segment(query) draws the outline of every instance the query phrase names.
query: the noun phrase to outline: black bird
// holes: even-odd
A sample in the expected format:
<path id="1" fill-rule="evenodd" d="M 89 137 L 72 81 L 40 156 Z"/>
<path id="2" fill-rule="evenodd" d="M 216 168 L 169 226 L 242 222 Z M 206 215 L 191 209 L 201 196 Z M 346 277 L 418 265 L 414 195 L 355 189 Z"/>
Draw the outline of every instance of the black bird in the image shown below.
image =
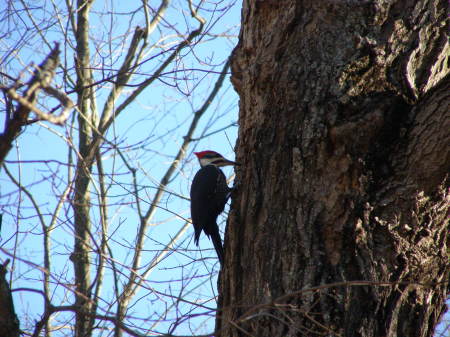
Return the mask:
<path id="1" fill-rule="evenodd" d="M 212 151 L 204 151 L 200 152 L 194 152 L 200 162 L 201 168 L 196 174 L 193 180 L 190 191 L 191 203 L 191 216 L 195 231 L 194 240 L 195 244 L 199 246 L 199 239 L 202 229 L 212 241 L 220 262 L 223 266 L 224 258 L 223 248 L 218 226 L 216 221 L 218 216 L 223 210 L 232 190 L 228 185 L 224 174 L 218 167 L 230 165 L 240 165 L 237 163 L 226 159 L 219 153 Z"/>

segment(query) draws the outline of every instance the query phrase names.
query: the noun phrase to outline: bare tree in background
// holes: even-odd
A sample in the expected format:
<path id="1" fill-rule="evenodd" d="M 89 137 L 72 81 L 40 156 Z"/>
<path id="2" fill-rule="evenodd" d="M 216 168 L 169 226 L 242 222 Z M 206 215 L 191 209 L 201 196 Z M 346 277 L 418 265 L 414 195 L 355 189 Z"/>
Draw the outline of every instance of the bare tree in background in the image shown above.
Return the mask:
<path id="1" fill-rule="evenodd" d="M 341 1 L 260 1 L 244 0 L 240 40 L 232 58 L 232 80 L 240 96 L 239 138 L 236 158 L 242 165 L 235 176 L 239 187 L 232 203 L 225 243 L 225 262 L 221 278 L 217 335 L 225 337 L 238 336 L 316 336 L 369 337 L 432 336 L 436 326 L 445 311 L 449 290 L 449 246 L 450 88 L 449 2 L 445 0 Z"/>
<path id="2" fill-rule="evenodd" d="M 189 213 L 180 213 L 180 204 L 187 209 L 187 199 L 179 189 L 187 191 L 193 165 L 186 165 L 192 147 L 200 139 L 235 126 L 233 118 L 225 117 L 233 108 L 233 102 L 227 102 L 222 89 L 229 67 L 226 55 L 215 50 L 218 40 L 224 40 L 222 46 L 232 39 L 235 26 L 216 32 L 216 28 L 234 2 L 162 1 L 155 7 L 146 0 L 125 7 L 122 3 L 79 0 L 39 4 L 10 1 L 1 9 L 3 33 L 0 49 L 2 87 L 9 88 L 26 79 L 29 61 L 52 50 L 54 40 L 60 43 L 62 60 L 56 71 L 55 83 L 64 84 L 61 90 L 75 102 L 76 108 L 63 131 L 41 122 L 30 126 L 30 115 L 23 115 L 21 128 L 9 140 L 16 139 L 21 131 L 26 130 L 11 151 L 15 159 L 6 160 L 2 168 L 2 183 L 14 184 L 15 188 L 0 192 L 3 217 L 1 249 L 4 259 L 11 259 L 11 284 L 15 298 L 21 298 L 25 309 L 17 312 L 24 331 L 33 336 L 73 335 L 80 337 L 103 335 L 114 336 L 162 333 L 173 334 L 181 330 L 193 333 L 215 314 L 215 303 L 212 283 L 218 266 L 214 259 L 196 260 L 197 254 L 186 250 L 190 239 L 182 236 L 190 226 Z M 22 157 L 21 139 L 40 138 L 44 129 L 56 139 L 47 150 L 54 158 Z M 46 112 L 37 119 L 50 121 L 62 103 L 53 90 L 53 98 L 35 100 L 35 113 Z M 176 272 L 148 278 L 164 259 L 170 260 L 163 267 Z M 21 100 L 8 94 L 2 100 L 5 112 Z M 170 225 L 171 236 L 157 237 L 158 228 Z M 190 111 L 177 112 L 178 106 L 190 107 Z M 26 303 L 43 303 L 31 307 Z M 175 181 L 179 186 L 169 188 Z M 154 96 L 165 96 L 165 101 Z"/>

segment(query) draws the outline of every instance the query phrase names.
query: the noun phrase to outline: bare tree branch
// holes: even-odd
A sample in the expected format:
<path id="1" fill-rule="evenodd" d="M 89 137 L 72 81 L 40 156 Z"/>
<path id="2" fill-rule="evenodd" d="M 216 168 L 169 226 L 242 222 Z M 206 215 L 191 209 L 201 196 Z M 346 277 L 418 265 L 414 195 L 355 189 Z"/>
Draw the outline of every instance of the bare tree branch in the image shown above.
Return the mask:
<path id="1" fill-rule="evenodd" d="M 39 119 L 45 120 L 58 125 L 63 125 L 67 119 L 70 111 L 74 106 L 69 97 L 50 85 L 55 73 L 55 71 L 59 64 L 59 45 L 57 42 L 54 47 L 43 62 L 35 69 L 34 75 L 27 84 L 27 88 L 22 96 L 17 93 L 17 88 L 20 82 L 16 81 L 11 87 L 0 87 L 11 99 L 19 103 L 18 107 L 11 112 L 11 115 L 7 115 L 5 129 L 0 135 L 0 165 L 13 145 L 11 144 L 21 131 L 23 127 L 28 124 L 28 118 L 31 111 L 35 113 Z M 59 101 L 64 108 L 60 115 L 57 116 L 46 113 L 35 106 L 38 94 L 42 90 Z"/>

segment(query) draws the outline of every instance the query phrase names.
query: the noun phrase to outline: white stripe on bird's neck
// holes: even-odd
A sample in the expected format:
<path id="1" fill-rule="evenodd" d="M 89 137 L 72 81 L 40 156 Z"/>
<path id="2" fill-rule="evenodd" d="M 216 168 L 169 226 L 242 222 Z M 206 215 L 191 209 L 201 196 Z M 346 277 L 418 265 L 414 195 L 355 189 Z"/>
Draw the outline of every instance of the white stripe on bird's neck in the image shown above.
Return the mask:
<path id="1" fill-rule="evenodd" d="M 217 161 L 221 160 L 217 158 L 202 158 L 199 160 L 200 162 L 201 167 L 206 167 L 204 166 L 212 165 L 216 167 L 220 166 L 220 165 Z M 216 163 L 213 162 L 215 162 L 216 160 Z"/>

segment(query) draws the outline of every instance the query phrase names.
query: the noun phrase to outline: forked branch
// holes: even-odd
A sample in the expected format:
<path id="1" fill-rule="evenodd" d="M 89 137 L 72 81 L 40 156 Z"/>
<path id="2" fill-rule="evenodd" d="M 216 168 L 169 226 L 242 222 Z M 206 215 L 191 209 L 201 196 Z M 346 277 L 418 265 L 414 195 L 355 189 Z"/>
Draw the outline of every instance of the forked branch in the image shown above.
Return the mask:
<path id="1" fill-rule="evenodd" d="M 73 102 L 66 94 L 51 86 L 51 83 L 55 75 L 55 71 L 59 64 L 59 45 L 57 42 L 46 58 L 40 65 L 35 67 L 34 75 L 26 85 L 26 89 L 21 95 L 17 90 L 21 84 L 18 79 L 10 87 L 0 86 L 7 98 L 18 103 L 15 109 L 11 103 L 6 115 L 5 127 L 4 131 L 0 135 L 0 166 L 3 161 L 10 150 L 13 142 L 22 130 L 23 126 L 30 124 L 29 116 L 32 111 L 35 114 L 38 120 L 45 120 L 58 125 L 63 125 L 67 119 L 71 110 L 74 106 Z M 51 96 L 60 102 L 63 109 L 59 115 L 55 115 L 43 111 L 36 106 L 38 93 L 43 90 L 47 95 Z"/>

